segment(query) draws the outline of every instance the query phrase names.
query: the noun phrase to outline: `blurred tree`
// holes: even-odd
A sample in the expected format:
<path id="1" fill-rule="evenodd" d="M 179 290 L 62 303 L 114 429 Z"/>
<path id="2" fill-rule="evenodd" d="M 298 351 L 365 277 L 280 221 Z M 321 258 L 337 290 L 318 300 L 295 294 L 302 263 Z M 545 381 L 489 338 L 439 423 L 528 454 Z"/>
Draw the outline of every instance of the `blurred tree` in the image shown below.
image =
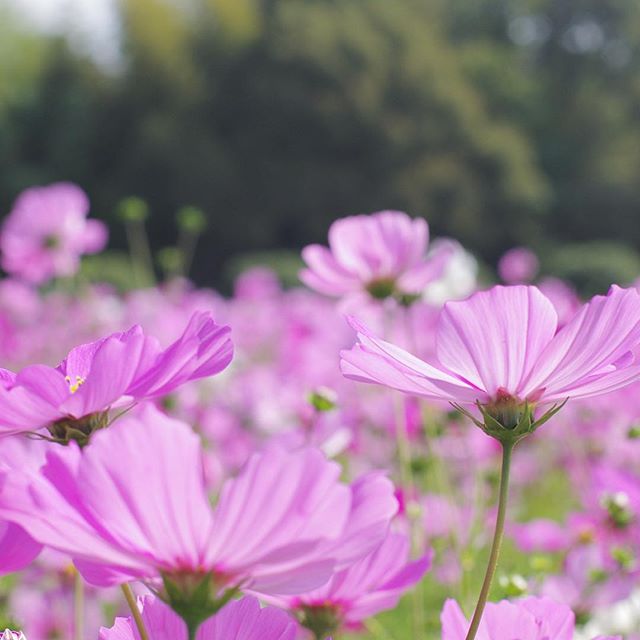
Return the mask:
<path id="1" fill-rule="evenodd" d="M 493 107 L 518 123 L 534 147 L 539 166 L 551 185 L 553 200 L 544 228 L 532 229 L 528 237 L 544 248 L 546 238 L 556 243 L 610 238 L 639 248 L 640 173 L 640 3 L 623 0 L 516 0 L 509 2 L 483 0 L 471 5 L 463 0 L 446 3 L 448 36 L 472 53 L 479 43 L 490 44 L 494 59 L 471 54 L 468 64 L 474 82 L 492 102 Z M 503 83 L 495 83 L 494 65 L 501 67 Z"/>
<path id="2" fill-rule="evenodd" d="M 635 222 L 640 201 L 640 126 L 637 106 L 640 95 L 640 5 L 617 0 L 394 0 L 120 0 L 124 63 L 117 73 L 97 67 L 58 41 L 39 40 L 15 30 L 1 43 L 14 57 L 0 61 L 0 203 L 5 211 L 18 190 L 30 183 L 66 178 L 78 181 L 90 192 L 96 214 L 109 217 L 124 196 L 139 195 L 150 204 L 149 228 L 155 248 L 173 245 L 177 234 L 174 212 L 187 203 L 203 209 L 209 221 L 194 265 L 199 281 L 218 283 L 222 263 L 239 252 L 281 248 L 297 249 L 306 242 L 324 240 L 329 223 L 337 216 L 396 207 L 427 218 L 437 234 L 452 234 L 491 262 L 511 244 L 527 242 L 538 248 L 601 237 L 640 244 L 640 226 Z M 113 238 L 117 247 L 125 241 L 122 229 Z"/>

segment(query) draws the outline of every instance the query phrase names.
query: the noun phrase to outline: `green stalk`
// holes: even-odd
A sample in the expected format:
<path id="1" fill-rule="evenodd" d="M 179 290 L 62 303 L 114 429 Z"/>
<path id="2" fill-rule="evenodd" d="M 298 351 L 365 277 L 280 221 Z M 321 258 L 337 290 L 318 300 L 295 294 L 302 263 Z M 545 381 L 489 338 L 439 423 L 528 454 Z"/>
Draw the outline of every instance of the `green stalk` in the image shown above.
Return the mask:
<path id="1" fill-rule="evenodd" d="M 133 617 L 141 640 L 149 640 L 149 636 L 146 629 L 139 609 L 138 608 L 135 598 L 130 586 L 127 584 L 122 584 L 121 588 Z"/>
<path id="2" fill-rule="evenodd" d="M 197 623 L 193 624 L 189 624 L 187 625 L 188 629 L 188 640 L 195 640 L 196 638 L 197 632 L 200 626 L 200 623 Z"/>
<path id="3" fill-rule="evenodd" d="M 502 443 L 502 459 L 498 507 L 495 530 L 488 564 L 480 593 L 469 629 L 465 640 L 474 640 L 480 624 L 496 569 L 503 537 L 505 522 L 508 497 L 510 468 L 512 453 L 515 443 L 506 441 Z"/>
<path id="4" fill-rule="evenodd" d="M 74 578 L 74 636 L 75 640 L 84 640 L 84 584 L 83 579 L 79 572 L 76 571 Z"/>
<path id="5" fill-rule="evenodd" d="M 155 281 L 152 255 L 148 238 L 145 227 L 144 222 L 140 220 L 127 220 L 125 223 L 125 230 L 129 247 L 133 270 L 133 274 L 138 286 L 147 286 Z"/>

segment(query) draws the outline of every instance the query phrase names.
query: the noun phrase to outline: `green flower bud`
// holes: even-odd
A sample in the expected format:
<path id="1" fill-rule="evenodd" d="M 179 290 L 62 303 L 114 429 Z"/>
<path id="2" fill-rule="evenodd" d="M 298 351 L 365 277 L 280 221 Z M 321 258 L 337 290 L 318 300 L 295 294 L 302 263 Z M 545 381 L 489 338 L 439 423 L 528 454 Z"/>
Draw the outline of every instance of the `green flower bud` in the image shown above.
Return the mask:
<path id="1" fill-rule="evenodd" d="M 626 528 L 634 519 L 634 515 L 631 509 L 628 495 L 623 492 L 618 492 L 606 495 L 600 500 L 603 507 L 608 513 L 609 520 L 614 527 L 619 528 Z"/>
<path id="2" fill-rule="evenodd" d="M 177 213 L 176 219 L 179 228 L 192 234 L 200 234 L 206 229 L 207 221 L 205 214 L 201 209 L 191 206 L 187 206 L 180 209 Z"/>
<path id="3" fill-rule="evenodd" d="M 633 552 L 629 548 L 623 547 L 614 547 L 611 551 L 611 555 L 613 559 L 622 569 L 627 570 L 631 570 L 635 565 L 635 556 Z"/>
<path id="4" fill-rule="evenodd" d="M 118 207 L 118 214 L 121 219 L 126 222 L 144 222 L 149 216 L 149 208 L 146 202 L 138 197 L 132 196 L 122 200 Z"/>
<path id="5" fill-rule="evenodd" d="M 314 408 L 317 412 L 326 412 L 335 409 L 337 405 L 337 395 L 333 390 L 326 387 L 320 387 L 310 393 L 308 397 L 308 401 Z"/>
<path id="6" fill-rule="evenodd" d="M 627 438 L 632 440 L 640 438 L 640 425 L 637 425 L 630 427 L 628 431 L 627 432 Z"/>

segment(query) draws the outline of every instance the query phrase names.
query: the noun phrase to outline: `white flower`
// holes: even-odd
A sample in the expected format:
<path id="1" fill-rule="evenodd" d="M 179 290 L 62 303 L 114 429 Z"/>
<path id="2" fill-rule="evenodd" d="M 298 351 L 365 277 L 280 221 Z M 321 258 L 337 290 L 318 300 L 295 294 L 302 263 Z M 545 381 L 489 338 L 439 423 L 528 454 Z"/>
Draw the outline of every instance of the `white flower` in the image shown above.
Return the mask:
<path id="1" fill-rule="evenodd" d="M 6 628 L 0 637 L 0 640 L 27 640 L 25 635 L 20 631 L 12 631 Z"/>

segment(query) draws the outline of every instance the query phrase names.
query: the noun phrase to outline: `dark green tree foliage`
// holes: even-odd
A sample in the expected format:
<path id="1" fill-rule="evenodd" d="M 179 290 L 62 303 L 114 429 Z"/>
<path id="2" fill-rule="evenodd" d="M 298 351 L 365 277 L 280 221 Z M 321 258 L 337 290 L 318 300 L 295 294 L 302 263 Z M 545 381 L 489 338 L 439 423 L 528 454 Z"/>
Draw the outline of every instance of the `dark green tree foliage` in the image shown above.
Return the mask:
<path id="1" fill-rule="evenodd" d="M 397 207 L 428 218 L 436 235 L 453 235 L 491 262 L 512 243 L 530 243 L 547 255 L 554 255 L 561 243 L 603 238 L 639 244 L 640 167 L 639 74 L 640 9 L 636 3 L 610 0 L 429 0 L 194 0 L 187 6 L 166 0 L 120 0 L 124 53 L 122 70 L 101 70 L 59 42 L 39 41 L 10 30 L 6 19 L 0 37 L 8 50 L 29 52 L 0 62 L 0 204 L 5 212 L 16 193 L 29 184 L 61 179 L 76 180 L 90 192 L 95 214 L 111 219 L 116 246 L 124 241 L 114 215 L 120 198 L 138 194 L 150 203 L 149 229 L 156 249 L 175 243 L 175 214 L 184 204 L 201 208 L 209 218 L 194 269 L 198 280 L 216 284 L 222 264 L 238 252 L 280 248 L 299 249 L 303 244 L 324 239 L 328 224 L 337 216 Z"/>

